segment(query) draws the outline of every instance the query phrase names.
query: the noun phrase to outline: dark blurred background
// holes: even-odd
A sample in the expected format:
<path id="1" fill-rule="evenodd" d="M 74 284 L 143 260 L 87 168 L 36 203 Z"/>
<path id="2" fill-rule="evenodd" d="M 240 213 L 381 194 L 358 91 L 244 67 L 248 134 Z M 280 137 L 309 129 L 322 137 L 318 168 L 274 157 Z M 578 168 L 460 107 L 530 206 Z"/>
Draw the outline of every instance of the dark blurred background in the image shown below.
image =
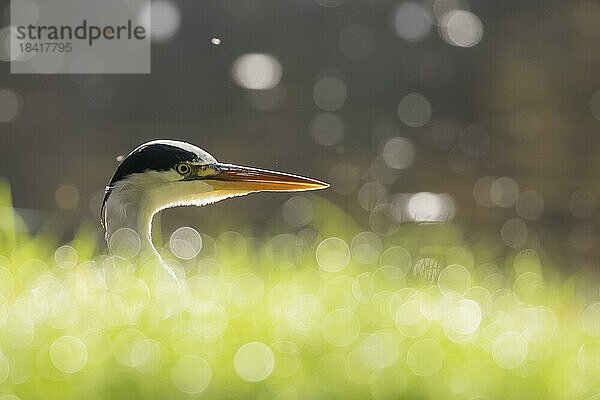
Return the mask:
<path id="1" fill-rule="evenodd" d="M 10 75 L 8 62 L 0 62 L 0 173 L 12 186 L 14 202 L 34 230 L 49 219 L 62 226 L 67 235 L 85 219 L 97 220 L 103 188 L 118 165 L 116 159 L 146 141 L 158 138 L 182 139 L 202 147 L 222 161 L 293 172 L 332 182 L 332 189 L 318 193 L 343 208 L 365 227 L 383 235 L 402 228 L 402 223 L 453 221 L 464 227 L 465 239 L 475 244 L 489 240 L 510 248 L 537 247 L 568 268 L 584 264 L 595 268 L 600 255 L 597 239 L 600 95 L 600 1 L 531 0 L 525 1 L 443 0 L 409 1 L 368 0 L 230 0 L 196 1 L 157 0 L 153 2 L 152 75 Z M 162 217 L 164 227 L 191 225 L 209 233 L 249 223 L 258 230 L 273 216 L 297 228 L 311 218 L 305 202 L 287 195 L 262 194 L 224 202 L 206 209 L 167 210 Z M 6 52 L 9 6 L 3 5 L 2 51 Z"/>

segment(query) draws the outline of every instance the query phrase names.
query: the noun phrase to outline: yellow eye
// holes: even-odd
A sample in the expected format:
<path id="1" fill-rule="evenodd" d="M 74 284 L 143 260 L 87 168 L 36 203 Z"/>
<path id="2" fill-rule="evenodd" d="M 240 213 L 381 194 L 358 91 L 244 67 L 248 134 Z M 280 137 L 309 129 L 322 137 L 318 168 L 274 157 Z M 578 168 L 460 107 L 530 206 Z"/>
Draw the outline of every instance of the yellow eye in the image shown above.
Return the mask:
<path id="1" fill-rule="evenodd" d="M 188 174 L 190 171 L 190 166 L 184 163 L 182 163 L 177 165 L 177 172 L 183 175 Z"/>

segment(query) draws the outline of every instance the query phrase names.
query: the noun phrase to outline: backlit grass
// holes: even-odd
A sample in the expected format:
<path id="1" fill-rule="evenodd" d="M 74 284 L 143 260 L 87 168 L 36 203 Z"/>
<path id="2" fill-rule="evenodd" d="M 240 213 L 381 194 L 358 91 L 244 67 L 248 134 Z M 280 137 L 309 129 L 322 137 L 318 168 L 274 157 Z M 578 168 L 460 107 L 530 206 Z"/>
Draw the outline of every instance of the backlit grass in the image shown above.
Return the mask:
<path id="1" fill-rule="evenodd" d="M 127 399 L 224 398 L 295 399 L 318 398 L 439 399 L 600 399 L 600 296 L 598 283 L 588 272 L 564 276 L 534 249 L 499 250 L 497 245 L 468 245 L 460 228 L 450 224 L 404 226 L 385 238 L 360 227 L 334 206 L 316 197 L 309 198 L 315 214 L 308 226 L 292 231 L 277 230 L 258 238 L 236 232 L 197 236 L 194 229 L 179 230 L 161 249 L 181 280 L 181 287 L 151 266 L 136 265 L 124 257 L 103 255 L 92 228 L 84 226 L 71 243 L 58 243 L 51 233 L 28 234 L 18 215 L 11 210 L 9 189 L 1 187 L 0 198 L 0 399 Z"/>

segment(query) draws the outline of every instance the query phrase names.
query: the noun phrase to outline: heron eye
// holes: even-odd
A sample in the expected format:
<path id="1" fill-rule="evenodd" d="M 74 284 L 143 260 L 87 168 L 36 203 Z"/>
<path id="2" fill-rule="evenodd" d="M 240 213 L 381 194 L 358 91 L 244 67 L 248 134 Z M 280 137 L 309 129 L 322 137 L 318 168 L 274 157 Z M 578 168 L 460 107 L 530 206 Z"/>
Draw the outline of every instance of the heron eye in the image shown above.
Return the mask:
<path id="1" fill-rule="evenodd" d="M 176 170 L 177 168 L 177 172 L 183 175 L 188 174 L 190 171 L 190 166 L 186 164 L 182 163 L 183 164 L 178 164 Z"/>

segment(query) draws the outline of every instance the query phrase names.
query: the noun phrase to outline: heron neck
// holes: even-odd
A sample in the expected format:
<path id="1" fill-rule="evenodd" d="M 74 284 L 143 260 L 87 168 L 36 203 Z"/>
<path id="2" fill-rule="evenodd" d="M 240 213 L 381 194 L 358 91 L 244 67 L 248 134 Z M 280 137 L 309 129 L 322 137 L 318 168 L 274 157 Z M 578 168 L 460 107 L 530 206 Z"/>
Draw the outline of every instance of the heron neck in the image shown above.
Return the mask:
<path id="1" fill-rule="evenodd" d="M 121 229 L 129 229 L 137 233 L 139 237 L 141 246 L 138 256 L 139 260 L 149 266 L 148 262 L 155 263 L 180 287 L 180 283 L 175 273 L 162 258 L 152 243 L 151 232 L 152 221 L 153 217 L 160 208 L 160 203 L 150 201 L 152 198 L 151 192 L 148 188 L 130 181 L 126 181 L 115 185 L 106 201 L 104 209 L 104 217 L 106 232 L 106 238 L 109 243 L 114 234 Z"/>
<path id="2" fill-rule="evenodd" d="M 151 253 L 158 254 L 152 242 L 151 235 L 151 229 L 152 219 L 155 211 L 149 204 L 143 191 L 133 188 L 125 186 L 117 185 L 113 190 L 106 202 L 104 212 L 104 216 L 106 232 L 106 238 L 109 243 L 114 234 L 121 229 L 128 229 L 132 230 L 138 234 L 141 245 L 141 253 Z"/>

